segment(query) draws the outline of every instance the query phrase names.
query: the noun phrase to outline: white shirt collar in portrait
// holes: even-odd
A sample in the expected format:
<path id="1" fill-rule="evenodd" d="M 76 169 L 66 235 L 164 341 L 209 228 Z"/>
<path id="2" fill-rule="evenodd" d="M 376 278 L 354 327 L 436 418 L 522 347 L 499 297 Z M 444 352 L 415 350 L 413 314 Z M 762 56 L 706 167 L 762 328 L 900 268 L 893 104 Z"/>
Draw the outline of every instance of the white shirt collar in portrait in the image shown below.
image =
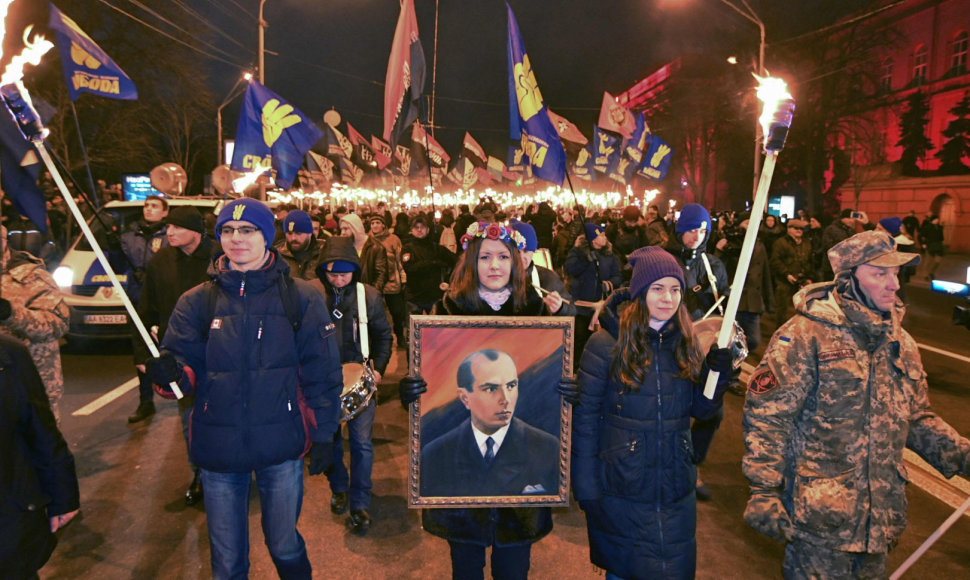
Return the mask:
<path id="1" fill-rule="evenodd" d="M 480 452 L 484 458 L 487 448 L 486 440 L 490 437 L 494 440 L 493 453 L 497 454 L 508 431 L 509 425 L 504 426 L 491 435 L 488 435 L 478 430 L 473 423 L 472 427 L 475 438 Z"/>

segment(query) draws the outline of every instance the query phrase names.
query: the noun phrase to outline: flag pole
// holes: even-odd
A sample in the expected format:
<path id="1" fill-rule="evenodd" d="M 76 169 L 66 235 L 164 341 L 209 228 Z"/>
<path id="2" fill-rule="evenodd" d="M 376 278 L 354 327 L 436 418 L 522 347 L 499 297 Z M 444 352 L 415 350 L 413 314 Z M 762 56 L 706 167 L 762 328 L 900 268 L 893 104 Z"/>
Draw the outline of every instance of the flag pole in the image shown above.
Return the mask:
<path id="1" fill-rule="evenodd" d="M 427 169 L 429 181 L 429 187 L 431 195 L 432 215 L 431 214 L 432 235 L 436 236 L 437 225 L 435 219 L 436 210 L 435 205 L 435 200 L 434 187 L 431 163 L 429 133 L 430 124 L 427 119 L 427 113 L 424 98 L 420 98 L 421 103 L 420 116 L 424 118 L 425 126 L 422 127 L 425 133 L 425 151 L 427 163 Z M 421 120 L 417 121 L 421 126 Z"/>
<path id="2" fill-rule="evenodd" d="M 43 125 L 39 115 L 30 102 L 29 95 L 20 81 L 0 87 L 0 95 L 5 106 L 16 122 L 24 138 L 32 143 L 40 155 L 74 217 L 112 284 L 115 291 L 120 297 L 131 319 L 152 356 L 156 358 L 160 357 L 160 353 L 121 284 L 67 187 L 47 149 L 44 139 L 49 132 Z M 174 380 L 170 385 L 174 395 L 179 399 L 185 397 Z"/>
<path id="3" fill-rule="evenodd" d="M 74 122 L 85 165 L 89 183 L 94 201 L 95 208 L 99 208 L 101 204 L 96 188 L 92 173 L 88 155 L 86 149 L 82 134 L 77 111 L 75 105 L 74 100 L 70 100 L 71 109 L 73 114 Z"/>

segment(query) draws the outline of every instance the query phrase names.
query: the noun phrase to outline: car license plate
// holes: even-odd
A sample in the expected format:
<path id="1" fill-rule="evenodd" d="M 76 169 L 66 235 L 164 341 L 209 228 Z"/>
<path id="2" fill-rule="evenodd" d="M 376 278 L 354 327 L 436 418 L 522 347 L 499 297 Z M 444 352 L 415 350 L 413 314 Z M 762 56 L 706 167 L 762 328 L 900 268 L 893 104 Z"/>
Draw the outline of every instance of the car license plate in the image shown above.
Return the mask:
<path id="1" fill-rule="evenodd" d="M 124 314 L 90 314 L 84 315 L 83 319 L 86 324 L 127 324 L 127 316 Z"/>

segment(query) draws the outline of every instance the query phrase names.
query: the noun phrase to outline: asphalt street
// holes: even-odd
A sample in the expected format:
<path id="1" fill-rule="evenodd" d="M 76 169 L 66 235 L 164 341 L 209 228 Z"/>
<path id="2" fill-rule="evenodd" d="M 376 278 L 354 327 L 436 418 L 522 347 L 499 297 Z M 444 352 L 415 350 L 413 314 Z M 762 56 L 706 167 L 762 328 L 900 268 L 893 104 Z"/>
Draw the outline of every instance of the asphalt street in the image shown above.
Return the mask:
<path id="1" fill-rule="evenodd" d="M 59 548 L 41 574 L 41 578 L 210 578 L 209 555 L 204 509 L 185 505 L 182 497 L 191 477 L 174 402 L 155 400 L 159 411 L 151 420 L 132 426 L 125 419 L 137 406 L 137 389 L 128 390 L 105 404 L 101 398 L 135 376 L 129 346 L 121 342 L 100 342 L 62 350 L 66 383 L 62 429 L 75 455 L 81 484 L 82 516 L 61 533 Z M 316 578 L 446 578 L 451 574 L 446 542 L 421 531 L 419 512 L 406 508 L 407 416 L 397 400 L 396 383 L 407 372 L 404 350 L 396 350 L 381 390 L 374 428 L 375 458 L 371 532 L 360 538 L 346 531 L 344 517 L 329 512 L 330 491 L 324 476 L 308 477 L 300 529 L 307 542 Z M 747 497 L 747 483 L 740 471 L 742 397 L 727 395 L 726 416 L 701 473 L 714 494 L 711 501 L 698 504 L 698 578 L 779 578 L 782 547 L 747 528 L 741 516 Z M 920 283 L 909 286 L 911 306 L 905 323 L 921 345 L 923 361 L 929 375 L 933 408 L 963 434 L 970 434 L 970 386 L 966 385 L 970 368 L 970 329 L 951 325 L 950 314 L 958 299 L 932 294 Z M 554 532 L 533 547 L 532 578 L 601 578 L 589 562 L 584 517 L 576 505 L 555 509 Z M 894 570 L 954 511 L 941 497 L 962 503 L 970 488 L 929 479 L 929 484 L 909 486 L 910 524 L 889 563 Z M 921 559 L 905 578 L 962 578 L 970 568 L 970 518 L 964 517 Z M 253 494 L 250 511 L 251 578 L 276 577 L 260 531 L 258 498 Z M 73 413 L 96 402 L 97 409 L 83 416 Z M 913 476 L 924 476 L 922 469 L 910 467 Z M 760 351 L 747 360 L 756 365 Z"/>

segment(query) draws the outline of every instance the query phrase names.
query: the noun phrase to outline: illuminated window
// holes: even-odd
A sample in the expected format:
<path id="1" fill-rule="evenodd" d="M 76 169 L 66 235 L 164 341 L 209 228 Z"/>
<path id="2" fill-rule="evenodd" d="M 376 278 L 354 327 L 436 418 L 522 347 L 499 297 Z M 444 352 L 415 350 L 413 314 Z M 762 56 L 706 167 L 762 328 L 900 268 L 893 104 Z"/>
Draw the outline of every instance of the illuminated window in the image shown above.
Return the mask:
<path id="1" fill-rule="evenodd" d="M 887 92 L 892 90 L 893 61 L 890 57 L 882 61 L 880 79 L 880 89 Z"/>
<path id="2" fill-rule="evenodd" d="M 920 83 L 926 80 L 928 65 L 928 52 L 925 45 L 919 45 L 914 52 L 913 82 Z"/>
<path id="3" fill-rule="evenodd" d="M 967 32 L 962 32 L 953 40 L 951 55 L 951 70 L 965 72 L 967 65 L 968 43 L 968 36 Z"/>

